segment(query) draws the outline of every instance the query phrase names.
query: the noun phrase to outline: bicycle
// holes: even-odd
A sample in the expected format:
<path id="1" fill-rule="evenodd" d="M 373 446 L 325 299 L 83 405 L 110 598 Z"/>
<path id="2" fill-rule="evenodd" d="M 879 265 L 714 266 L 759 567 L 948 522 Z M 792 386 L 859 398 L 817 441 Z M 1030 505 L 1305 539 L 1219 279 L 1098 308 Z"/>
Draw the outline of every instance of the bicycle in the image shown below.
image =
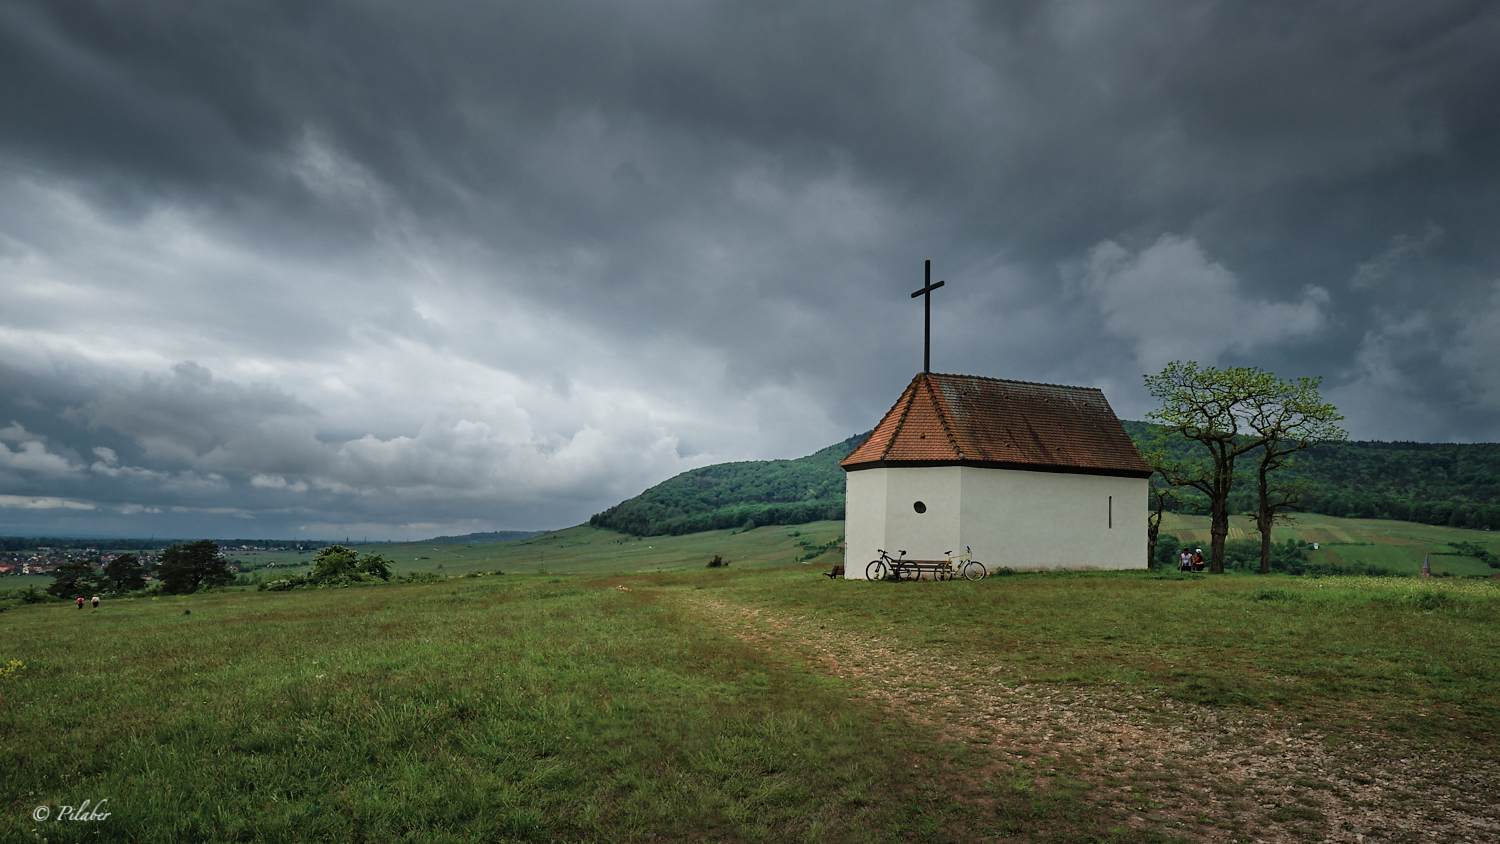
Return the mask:
<path id="1" fill-rule="evenodd" d="M 884 549 L 877 549 L 880 554 L 880 558 L 869 563 L 866 570 L 867 580 L 883 581 L 890 575 L 894 573 L 899 581 L 901 577 L 905 550 L 899 550 L 899 558 L 891 558 Z"/>
<path id="2" fill-rule="evenodd" d="M 950 551 L 944 552 L 947 558 L 946 580 L 960 575 L 970 581 L 977 581 L 987 576 L 987 571 L 983 564 L 972 559 L 972 549 L 968 546 L 963 554 L 955 555 Z"/>

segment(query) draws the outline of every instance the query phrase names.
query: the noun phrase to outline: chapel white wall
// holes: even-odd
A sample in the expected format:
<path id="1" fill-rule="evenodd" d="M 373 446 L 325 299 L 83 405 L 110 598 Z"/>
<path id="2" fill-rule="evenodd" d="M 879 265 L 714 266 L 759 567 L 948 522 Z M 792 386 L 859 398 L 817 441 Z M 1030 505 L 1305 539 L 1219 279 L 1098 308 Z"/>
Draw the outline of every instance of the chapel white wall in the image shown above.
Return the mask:
<path id="1" fill-rule="evenodd" d="M 845 537 L 845 578 L 850 579 L 865 579 L 865 570 L 869 562 L 878 556 L 878 549 L 884 547 L 886 531 L 885 522 L 886 490 L 887 474 L 883 469 L 846 472 Z"/>
<path id="2" fill-rule="evenodd" d="M 1147 482 L 1143 479 L 967 467 L 870 468 L 846 473 L 846 579 L 864 579 L 866 567 L 882 547 L 894 557 L 903 548 L 911 559 L 942 559 L 946 552 L 972 547 L 975 558 L 993 569 L 1004 565 L 1017 570 L 1145 568 Z M 918 515 L 913 504 L 922 500 L 927 512 Z"/>
<path id="3" fill-rule="evenodd" d="M 1003 566 L 1018 570 L 1074 570 L 1146 568 L 1147 483 L 1146 479 L 963 467 L 963 543 L 972 546 L 976 557 L 992 569 Z"/>

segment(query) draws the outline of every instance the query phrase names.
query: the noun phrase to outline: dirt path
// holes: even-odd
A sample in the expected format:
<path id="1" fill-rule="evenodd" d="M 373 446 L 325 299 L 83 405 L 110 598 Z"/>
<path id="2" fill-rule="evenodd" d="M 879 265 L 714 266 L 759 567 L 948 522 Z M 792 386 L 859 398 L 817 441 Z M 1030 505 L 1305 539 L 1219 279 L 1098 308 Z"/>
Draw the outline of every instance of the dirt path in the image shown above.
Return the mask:
<path id="1" fill-rule="evenodd" d="M 1318 732 L 1271 716 L 1234 714 L 1133 694 L 1124 687 L 1005 684 L 991 678 L 988 667 L 963 655 L 904 646 L 896 629 L 878 636 L 844 629 L 833 619 L 774 615 L 695 592 L 678 594 L 683 609 L 706 618 L 744 641 L 800 656 L 830 674 L 852 682 L 879 706 L 989 754 L 995 762 L 977 777 L 1020 764 L 1035 774 L 1040 787 L 1049 775 L 1070 772 L 1090 785 L 1086 800 L 1112 814 L 1118 824 L 1157 830 L 1180 839 L 1208 842 L 1290 842 L 1316 840 L 1347 842 L 1500 842 L 1500 766 L 1434 753 L 1390 754 L 1391 742 L 1329 750 Z"/>

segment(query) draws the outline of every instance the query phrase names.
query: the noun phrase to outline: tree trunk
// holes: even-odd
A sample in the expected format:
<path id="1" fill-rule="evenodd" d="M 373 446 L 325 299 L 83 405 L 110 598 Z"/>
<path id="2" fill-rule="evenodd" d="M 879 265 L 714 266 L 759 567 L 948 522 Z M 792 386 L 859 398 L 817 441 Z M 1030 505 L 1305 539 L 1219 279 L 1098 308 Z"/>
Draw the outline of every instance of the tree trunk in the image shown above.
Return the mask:
<path id="1" fill-rule="evenodd" d="M 1209 572 L 1219 574 L 1224 573 L 1224 557 L 1225 543 L 1229 529 L 1228 498 L 1232 490 L 1234 463 L 1232 455 L 1219 455 L 1216 460 L 1215 473 L 1212 484 L 1214 492 L 1211 498 L 1211 552 Z"/>
<path id="2" fill-rule="evenodd" d="M 1261 555 L 1259 573 L 1263 575 L 1270 573 L 1271 535 L 1271 514 L 1263 513 L 1258 516 L 1257 525 L 1261 533 Z"/>
<path id="3" fill-rule="evenodd" d="M 1158 542 L 1160 526 L 1165 508 L 1165 500 L 1157 496 L 1152 496 L 1156 498 L 1154 511 L 1148 515 L 1148 542 L 1146 567 L 1149 571 L 1154 568 L 1154 552 Z"/>
<path id="4" fill-rule="evenodd" d="M 1262 460 L 1259 470 L 1259 484 L 1258 489 L 1259 499 L 1256 518 L 1257 528 L 1261 535 L 1261 548 L 1259 574 L 1266 575 L 1270 573 L 1270 561 L 1271 529 L 1274 523 L 1275 511 L 1270 505 L 1266 461 Z"/>
<path id="5" fill-rule="evenodd" d="M 1225 501 L 1220 500 L 1213 503 L 1211 522 L 1211 552 L 1209 573 L 1223 573 L 1225 544 L 1229 527 L 1228 522 L 1227 505 Z"/>

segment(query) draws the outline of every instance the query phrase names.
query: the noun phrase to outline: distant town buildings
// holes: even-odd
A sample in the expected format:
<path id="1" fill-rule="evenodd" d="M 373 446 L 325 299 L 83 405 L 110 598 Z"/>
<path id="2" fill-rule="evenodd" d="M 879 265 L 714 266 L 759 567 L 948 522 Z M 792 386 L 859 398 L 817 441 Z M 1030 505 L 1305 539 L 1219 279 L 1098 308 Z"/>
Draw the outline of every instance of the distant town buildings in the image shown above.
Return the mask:
<path id="1" fill-rule="evenodd" d="M 157 556 L 156 552 L 119 552 L 101 553 L 96 548 L 60 549 L 48 547 L 39 547 L 28 551 L 12 552 L 0 552 L 0 575 L 52 575 L 56 568 L 70 562 L 88 561 L 98 570 L 124 553 L 133 553 L 149 568 L 153 566 Z"/>
<path id="2" fill-rule="evenodd" d="M 27 550 L 0 552 L 0 577 L 11 575 L 53 575 L 58 567 L 70 562 L 89 561 L 95 569 L 103 569 L 106 565 L 125 553 L 134 554 L 149 570 L 154 568 L 159 551 L 101 551 L 98 547 L 62 548 L 51 546 L 38 546 Z M 283 543 L 221 545 L 221 550 L 231 556 L 248 554 L 306 550 L 321 547 L 322 543 L 298 543 Z M 230 570 L 252 569 L 259 566 L 231 563 Z"/>

